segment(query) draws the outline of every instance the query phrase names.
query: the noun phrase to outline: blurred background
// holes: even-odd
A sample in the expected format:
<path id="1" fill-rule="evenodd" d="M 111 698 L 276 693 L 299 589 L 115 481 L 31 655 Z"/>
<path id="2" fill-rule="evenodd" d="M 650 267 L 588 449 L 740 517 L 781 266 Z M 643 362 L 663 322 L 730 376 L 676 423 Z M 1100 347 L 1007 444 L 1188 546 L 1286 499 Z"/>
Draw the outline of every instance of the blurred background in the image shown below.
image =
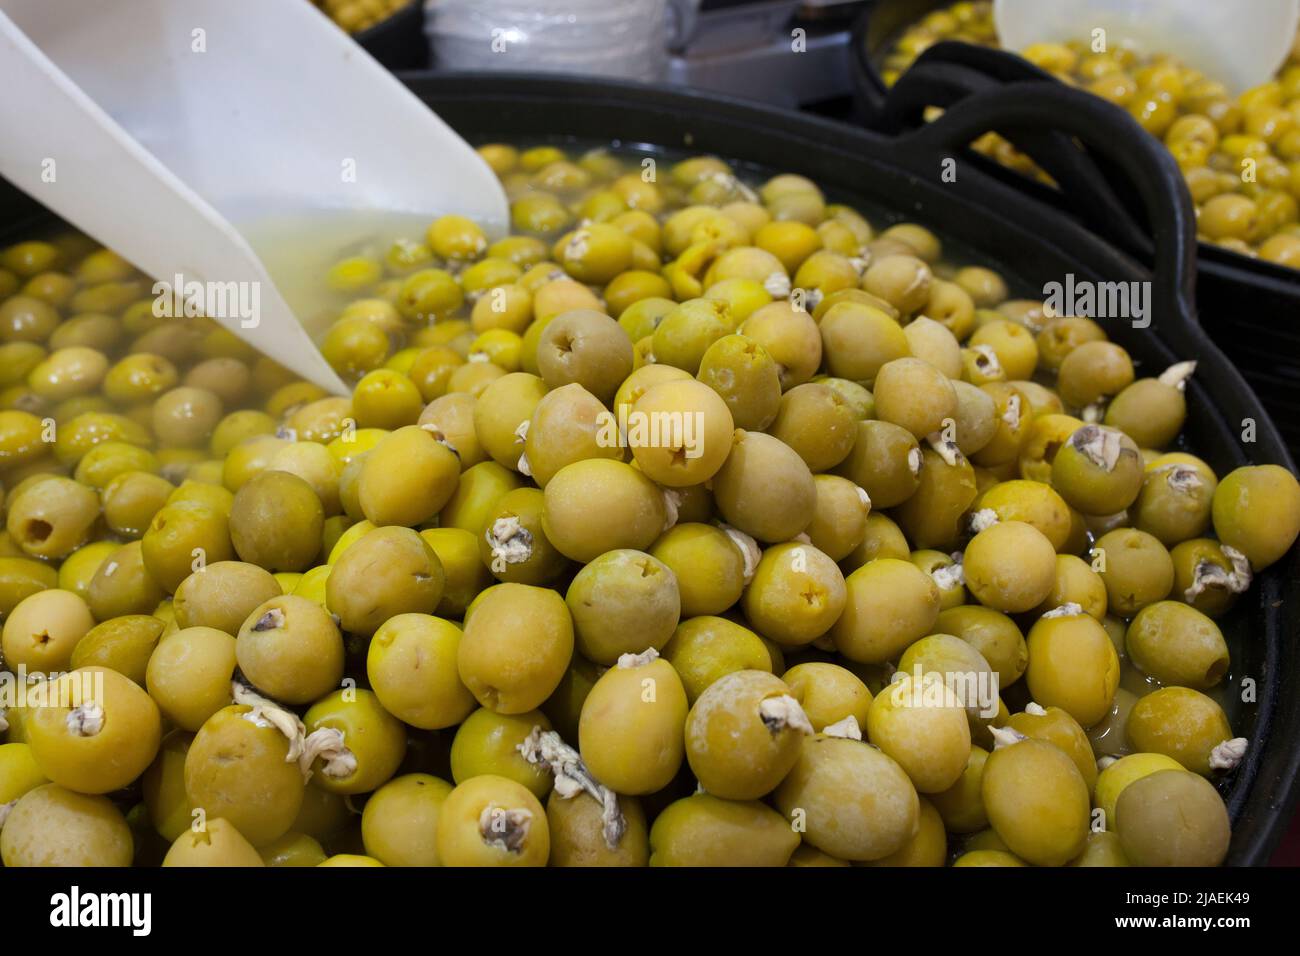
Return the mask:
<path id="1" fill-rule="evenodd" d="M 801 108 L 844 119 L 851 114 L 852 69 L 849 49 L 852 27 L 871 0 L 513 0 L 312 0 L 379 60 L 395 70 L 541 71 L 663 83 L 735 95 L 787 108 Z"/>

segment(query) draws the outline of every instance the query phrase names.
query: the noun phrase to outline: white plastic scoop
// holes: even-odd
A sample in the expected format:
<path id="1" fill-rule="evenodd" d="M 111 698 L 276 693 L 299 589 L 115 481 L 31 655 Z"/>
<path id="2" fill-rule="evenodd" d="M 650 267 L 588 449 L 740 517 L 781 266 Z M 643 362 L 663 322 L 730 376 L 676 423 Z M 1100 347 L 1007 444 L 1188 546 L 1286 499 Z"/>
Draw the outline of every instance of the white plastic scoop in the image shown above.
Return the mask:
<path id="1" fill-rule="evenodd" d="M 1147 53 L 1169 53 L 1227 87 L 1233 95 L 1272 79 L 1294 42 L 1300 14 L 1300 0 L 994 0 L 994 20 L 1000 42 L 1008 50 L 1019 51 L 1036 42 L 1094 41 L 1094 30 L 1104 30 L 1107 49 L 1126 44 Z"/>
<path id="2" fill-rule="evenodd" d="M 175 303 L 181 295 L 265 354 L 326 389 L 345 394 L 346 387 L 317 351 L 311 337 L 333 318 L 337 303 L 325 289 L 325 272 L 334 260 L 403 236 L 416 237 L 437 214 L 460 213 L 499 233 L 506 225 L 507 203 L 496 177 L 470 146 L 306 0 L 113 0 L 0 0 L 0 175 L 161 283 L 153 290 Z"/>

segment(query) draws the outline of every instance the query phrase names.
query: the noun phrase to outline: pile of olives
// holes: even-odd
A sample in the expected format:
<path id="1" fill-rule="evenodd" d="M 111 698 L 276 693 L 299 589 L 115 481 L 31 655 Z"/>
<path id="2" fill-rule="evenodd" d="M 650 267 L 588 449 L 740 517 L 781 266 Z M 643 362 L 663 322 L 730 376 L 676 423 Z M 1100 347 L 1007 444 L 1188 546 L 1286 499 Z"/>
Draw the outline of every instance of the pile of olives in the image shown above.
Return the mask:
<path id="1" fill-rule="evenodd" d="M 1020 54 L 1064 83 L 1081 88 L 1127 110 L 1147 132 L 1161 140 L 1178 162 L 1197 209 L 1199 238 L 1239 253 L 1300 269 L 1300 34 L 1288 58 L 1274 79 L 1232 98 L 1225 86 L 1167 55 L 1143 55 L 1123 46 L 1097 53 L 1085 42 L 1033 44 Z M 885 59 L 881 76 L 891 85 L 921 52 L 934 43 L 950 39 L 985 46 L 998 46 L 991 1 L 961 2 L 926 15 L 904 33 Z M 995 133 L 982 136 L 974 146 L 1012 168 L 1042 176 L 1031 161 Z"/>
<path id="2" fill-rule="evenodd" d="M 1215 785 L 1243 759 L 1246 744 L 1231 728 L 1233 663 L 1218 621 L 1300 534 L 1300 485 L 1284 468 L 1262 463 L 1221 474 L 1179 445 L 1191 362 L 1139 377 L 1129 354 L 1089 318 L 1054 315 L 986 267 L 949 263 L 939 237 L 913 222 L 878 228 L 797 174 L 749 184 L 717 157 L 645 163 L 609 152 L 482 146 L 510 196 L 513 234 L 495 241 L 463 217 L 440 217 L 423 236 L 340 261 L 322 278 L 340 297 L 322 351 L 355 389 L 336 397 L 294 377 L 210 319 L 156 316 L 145 278 L 115 254 L 71 234 L 0 249 L 0 610 L 5 686 L 28 695 L 0 713 L 0 857 L 6 865 L 1216 865 L 1228 850 L 1229 818 Z"/>

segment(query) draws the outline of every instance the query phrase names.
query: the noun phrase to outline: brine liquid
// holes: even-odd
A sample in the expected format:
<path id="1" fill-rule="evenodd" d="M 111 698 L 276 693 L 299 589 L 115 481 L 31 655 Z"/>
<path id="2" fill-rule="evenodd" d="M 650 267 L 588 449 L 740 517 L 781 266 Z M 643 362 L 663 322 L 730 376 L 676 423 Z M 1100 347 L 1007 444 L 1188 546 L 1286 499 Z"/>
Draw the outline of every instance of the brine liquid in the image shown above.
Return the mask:
<path id="1" fill-rule="evenodd" d="M 359 296 L 340 293 L 330 289 L 327 278 L 330 268 L 341 259 L 362 255 L 382 262 L 384 254 L 396 239 L 421 240 L 436 215 L 392 211 L 320 210 L 286 214 L 256 214 L 233 221 L 260 258 L 280 293 L 314 340 L 319 342 L 344 305 Z M 493 237 L 504 234 L 504 224 L 479 223 Z"/>

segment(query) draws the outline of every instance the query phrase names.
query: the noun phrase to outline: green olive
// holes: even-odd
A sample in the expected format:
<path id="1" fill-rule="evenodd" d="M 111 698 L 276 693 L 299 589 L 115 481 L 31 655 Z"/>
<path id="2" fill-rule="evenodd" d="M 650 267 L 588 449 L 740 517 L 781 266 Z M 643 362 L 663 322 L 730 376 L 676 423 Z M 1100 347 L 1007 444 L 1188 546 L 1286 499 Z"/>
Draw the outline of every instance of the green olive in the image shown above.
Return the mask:
<path id="1" fill-rule="evenodd" d="M 409 613 L 432 614 L 439 602 L 445 586 L 445 573 L 438 557 L 419 534 L 408 528 L 388 526 L 372 529 L 344 551 L 334 564 L 326 584 L 326 607 L 337 616 L 343 631 L 364 635 L 373 635 L 384 622 L 397 615 Z"/>
<path id="2" fill-rule="evenodd" d="M 1220 629 L 1211 619 L 1188 605 L 1175 601 L 1161 601 L 1145 606 L 1134 618 L 1127 629 L 1126 644 L 1128 656 L 1141 670 L 1163 683 L 1203 690 L 1219 683 L 1229 670 L 1229 652 Z"/>
<path id="3" fill-rule="evenodd" d="M 769 547 L 762 555 L 744 592 L 741 603 L 748 621 L 763 635 L 785 646 L 799 646 L 807 644 L 827 633 L 843 611 L 847 599 L 844 579 L 838 567 L 827 555 L 811 545 L 788 543 Z"/>
<path id="4" fill-rule="evenodd" d="M 1153 753 L 1136 753 L 1123 756 L 1102 770 L 1097 779 L 1094 798 L 1096 805 L 1105 812 L 1107 828 L 1112 831 L 1116 828 L 1115 807 L 1119 796 L 1128 785 L 1145 776 L 1164 770 L 1183 770 L 1182 766 L 1171 757 Z"/>
<path id="5" fill-rule="evenodd" d="M 481 564 L 499 581 L 536 585 L 549 585 L 564 573 L 568 566 L 567 559 L 551 542 L 544 532 L 545 496 L 538 488 L 524 487 L 510 491 L 501 496 L 485 522 L 476 541 L 477 556 Z"/>
<path id="6" fill-rule="evenodd" d="M 1078 345 L 1065 356 L 1058 370 L 1058 389 L 1062 398 L 1068 405 L 1081 409 L 1106 397 L 1118 395 L 1134 381 L 1132 360 L 1120 345 L 1106 341 L 1090 341 Z"/>
<path id="7" fill-rule="evenodd" d="M 401 525 L 413 527 L 427 521 L 448 504 L 459 480 L 460 468 L 456 455 L 421 426 L 407 426 L 391 433 L 366 455 L 358 479 L 357 492 L 360 506 L 365 517 L 377 525 Z"/>
<path id="8" fill-rule="evenodd" d="M 1168 866 L 1191 867 L 1220 865 L 1227 853 L 1230 836 L 1229 817 L 1222 799 L 1210 783 L 1197 775 L 1181 770 L 1163 770 L 1144 777 L 1124 788 L 1117 801 L 1115 814 L 1120 840 L 1126 857 L 1138 866 Z"/>
<path id="9" fill-rule="evenodd" d="M 715 343 L 736 331 L 736 322 L 728 302 L 721 299 L 691 298 L 677 305 L 665 314 L 654 330 L 652 348 L 656 362 L 679 368 L 693 375 L 700 371 L 703 357 Z"/>
<path id="10" fill-rule="evenodd" d="M 601 401 L 607 404 L 634 366 L 632 343 L 623 329 L 610 317 L 592 309 L 578 309 L 560 313 L 547 324 L 538 344 L 537 361 L 541 376 L 549 389 L 575 382 L 581 384 Z"/>
<path id="11" fill-rule="evenodd" d="M 1105 423 L 1122 431 L 1142 448 L 1167 448 L 1182 430 L 1186 417 L 1186 401 L 1182 386 L 1166 383 L 1156 378 L 1143 378 L 1133 382 L 1119 392 L 1107 405 Z"/>
<path id="12" fill-rule="evenodd" d="M 302 597 L 281 594 L 258 606 L 249 615 L 237 634 L 236 655 L 240 670 L 261 693 L 293 706 L 312 702 L 339 685 L 344 669 L 344 651 L 342 638 L 334 621 L 321 605 Z"/>
<path id="13" fill-rule="evenodd" d="M 822 339 L 816 322 L 805 310 L 794 307 L 790 301 L 775 301 L 756 310 L 739 327 L 738 332 L 761 345 L 777 364 L 783 392 L 810 380 L 821 365 L 823 353 Z"/>
<path id="14" fill-rule="evenodd" d="M 232 702 L 231 680 L 237 666 L 236 639 L 231 634 L 209 627 L 200 626 L 180 629 L 163 635 L 148 662 L 146 670 L 146 687 L 162 713 L 180 728 L 196 733 L 209 718 Z"/>
<path id="15" fill-rule="evenodd" d="M 843 301 L 828 307 L 820 319 L 819 327 L 828 369 L 832 375 L 853 381 L 870 383 L 875 380 L 881 368 L 891 361 L 910 356 L 913 352 L 904 330 L 890 313 L 861 302 Z"/>
<path id="16" fill-rule="evenodd" d="M 734 427 L 731 412 L 720 396 L 708 386 L 694 380 L 668 380 L 648 388 L 637 400 L 628 415 L 627 442 L 640 469 L 654 481 L 673 489 L 701 484 L 715 477 L 731 449 Z"/>
<path id="17" fill-rule="evenodd" d="M 1063 751 L 1048 742 L 1029 738 L 993 751 L 985 764 L 981 786 L 983 801 L 993 828 L 1016 856 L 1036 865 L 1053 866 L 1064 865 L 1084 849 L 1089 828 L 1089 789 L 1075 765 Z"/>
<path id="18" fill-rule="evenodd" d="M 873 390 L 877 418 L 903 427 L 918 439 L 939 431 L 946 421 L 953 418 L 957 410 L 957 397 L 949 378 L 933 366 L 920 359 L 908 357 L 893 360 L 882 366 L 876 377 Z"/>
<path id="19" fill-rule="evenodd" d="M 445 572 L 445 587 L 434 613 L 445 618 L 460 620 L 473 598 L 492 583 L 492 576 L 480 559 L 478 542 L 473 534 L 458 528 L 434 528 L 421 531 L 420 535 L 435 553 Z"/>
<path id="20" fill-rule="evenodd" d="M 546 866 L 550 851 L 550 841 L 545 812 L 535 796 L 520 784 L 499 776 L 484 775 L 474 777 L 459 784 L 443 801 L 437 822 L 436 843 L 439 856 L 444 866 Z"/>
<path id="21" fill-rule="evenodd" d="M 1142 488 L 1132 508 L 1135 527 L 1151 534 L 1168 547 L 1203 534 L 1209 525 L 1213 496 L 1218 481 L 1209 466 L 1193 456 L 1174 453 L 1158 457 L 1148 465 Z"/>
<path id="22" fill-rule="evenodd" d="M 367 673 L 372 687 L 384 708 L 407 724 L 424 729 L 439 729 L 457 725 L 475 709 L 475 698 L 461 682 L 455 665 L 462 633 L 456 625 L 427 614 L 407 613 L 390 617 L 374 634 L 367 653 Z"/>
<path id="23" fill-rule="evenodd" d="M 527 430 L 521 453 L 526 460 L 530 475 L 541 488 L 565 465 L 588 458 L 607 458 L 622 460 L 623 450 L 616 437 L 608 434 L 608 429 L 615 424 L 606 408 L 589 392 L 579 384 L 573 383 L 549 392 L 538 402 Z"/>
<path id="24" fill-rule="evenodd" d="M 768 432 L 794 449 L 813 472 L 828 471 L 847 457 L 855 442 L 855 420 L 849 406 L 834 390 L 820 383 L 810 382 L 795 387 L 782 396 L 777 416 L 770 424 Z"/>
<path id="25" fill-rule="evenodd" d="M 916 792 L 902 767 L 884 753 L 860 741 L 819 734 L 802 740 L 798 761 L 777 790 L 776 804 L 794 825 L 803 824 L 804 840 L 822 851 L 842 859 L 861 861 L 877 860 L 899 851 L 914 836 L 920 821 L 920 807 Z"/>
<path id="26" fill-rule="evenodd" d="M 725 618 L 710 616 L 701 616 L 682 621 L 661 653 L 680 676 L 689 700 L 693 704 L 706 689 L 723 676 L 741 670 L 772 670 L 771 657 L 761 638 L 752 631 Z"/>
<path id="27" fill-rule="evenodd" d="M 335 735 L 336 748 L 317 757 L 312 765 L 313 773 L 320 775 L 316 785 L 329 791 L 345 794 L 367 793 L 374 790 L 391 778 L 406 756 L 407 742 L 403 724 L 381 706 L 376 695 L 372 691 L 349 688 L 331 693 L 316 702 L 302 718 L 309 737 L 315 733 L 328 732 Z"/>
<path id="28" fill-rule="evenodd" d="M 154 432 L 160 441 L 168 445 L 186 446 L 206 443 L 223 415 L 222 400 L 215 394 L 204 389 L 183 386 L 169 391 L 158 397 L 153 407 L 152 424 Z"/>
<path id="29" fill-rule="evenodd" d="M 499 584 L 483 592 L 468 616 L 458 653 L 458 668 L 461 679 L 482 705 L 506 714 L 520 714 L 538 707 L 554 691 L 568 667 L 574 645 L 572 617 L 562 598 L 553 591 L 524 584 Z"/>
<path id="30" fill-rule="evenodd" d="M 1103 535 L 1095 541 L 1093 553 L 1100 558 L 1104 555 L 1104 564 L 1099 570 L 1108 594 L 1108 606 L 1113 613 L 1130 616 L 1147 606 L 1167 597 L 1172 589 L 1174 578 L 1173 562 L 1168 551 L 1155 537 L 1137 529 L 1119 528 Z"/>
<path id="31" fill-rule="evenodd" d="M 78 793 L 55 784 L 45 784 L 29 791 L 14 803 L 6 819 L 6 824 L 0 835 L 0 857 L 6 867 L 41 866 L 88 866 L 123 867 L 131 865 L 133 854 L 133 840 L 130 828 L 120 812 L 107 798 Z"/>
<path id="32" fill-rule="evenodd" d="M 1172 597 L 1185 602 L 1213 619 L 1221 616 L 1235 604 L 1242 581 L 1232 559 L 1227 556 L 1218 542 L 1207 538 L 1199 538 L 1179 543 L 1170 551 L 1174 569 L 1174 583 Z M 1245 561 L 1244 556 L 1238 555 L 1241 561 Z"/>
<path id="33" fill-rule="evenodd" d="M 1046 707 L 1059 707 L 1086 728 L 1102 720 L 1109 710 L 1120 679 L 1119 658 L 1103 626 L 1093 617 L 1066 606 L 1059 616 L 1044 615 L 1031 629 L 1028 638 L 1029 663 L 1025 676 L 1029 691 L 1037 702 Z"/>
<path id="34" fill-rule="evenodd" d="M 919 793 L 943 792 L 956 782 L 965 768 L 971 747 L 970 729 L 962 701 L 939 673 L 931 672 L 915 676 L 900 670 L 900 676 L 873 699 L 866 728 L 867 739 L 900 764 Z"/>
<path id="35" fill-rule="evenodd" d="M 933 449 L 927 448 L 921 452 L 917 488 L 894 512 L 900 527 L 917 548 L 955 550 L 963 533 L 959 522 L 975 498 L 978 490 L 974 469 L 966 458 L 958 453 L 952 465 Z"/>
<path id="36" fill-rule="evenodd" d="M 870 420 L 857 423 L 854 444 L 848 456 L 836 469 L 836 473 L 849 479 L 865 490 L 874 508 L 890 508 L 905 502 L 919 487 L 922 459 L 916 438 L 906 429 L 887 422 Z"/>
<path id="37" fill-rule="evenodd" d="M 99 621 L 129 614 L 150 613 L 164 597 L 164 593 L 145 566 L 140 542 L 134 541 L 120 547 L 103 561 L 87 587 L 86 598 L 92 612 Z"/>
<path id="38" fill-rule="evenodd" d="M 1189 770 L 1207 777 L 1214 773 L 1218 747 L 1234 738 L 1231 728 L 1222 709 L 1213 699 L 1193 689 L 1180 687 L 1165 687 L 1144 696 L 1134 704 L 1127 725 L 1127 735 L 1138 751 L 1163 754 L 1173 758 Z"/>
<path id="39" fill-rule="evenodd" d="M 718 509 L 728 523 L 763 542 L 776 543 L 787 541 L 804 531 L 812 521 L 816 500 L 816 487 L 811 472 L 796 452 L 778 439 L 764 433 L 736 430 L 725 462 L 713 479 L 713 492 Z"/>
<path id="40" fill-rule="evenodd" d="M 463 720 L 455 734 L 450 751 L 450 766 L 454 781 L 460 784 L 475 776 L 492 775 L 508 778 L 527 788 L 540 800 L 552 790 L 553 778 L 544 766 L 527 762 L 518 748 L 536 727 L 546 732 L 552 729 L 551 723 L 542 712 L 533 710 L 514 715 L 505 715 L 480 707 Z"/>
<path id="41" fill-rule="evenodd" d="M 169 593 L 174 593 L 184 581 L 200 568 L 235 558 L 235 550 L 232 544 L 227 514 L 218 507 L 196 500 L 174 500 L 155 514 L 141 541 L 144 564 L 153 578 Z"/>
<path id="42" fill-rule="evenodd" d="M 1100 620 L 1105 618 L 1108 607 L 1108 596 L 1103 578 L 1085 561 L 1072 554 L 1058 554 L 1056 560 L 1056 573 L 1053 587 L 1037 610 L 1040 615 L 1067 604 L 1077 604 L 1088 614 Z"/>
<path id="43" fill-rule="evenodd" d="M 520 470 L 520 460 L 524 452 L 523 423 L 532 419 L 541 401 L 547 394 L 547 385 L 540 377 L 524 372 L 517 372 L 502 376 L 488 385 L 475 403 L 473 419 L 476 435 L 484 450 L 499 464 L 516 471 Z"/>
<path id="44" fill-rule="evenodd" d="M 119 672 L 141 686 L 145 685 L 147 664 L 164 629 L 164 623 L 151 615 L 126 615 L 107 620 L 93 628 L 79 641 L 72 654 L 71 665 L 74 669 L 89 666 L 101 666 Z"/>
<path id="45" fill-rule="evenodd" d="M 224 818 L 206 819 L 200 829 L 187 829 L 178 836 L 165 856 L 162 865 L 166 867 L 251 867 L 266 866 L 265 862 L 254 847 L 230 821 Z"/>
<path id="46" fill-rule="evenodd" d="M 793 666 L 782 675 L 782 680 L 791 687 L 792 694 L 804 710 L 815 731 L 820 732 L 830 725 L 839 723 L 852 716 L 860 727 L 865 726 L 872 699 L 871 692 L 859 677 L 848 669 L 832 663 L 810 661 Z"/>
<path id="47" fill-rule="evenodd" d="M 1087 425 L 1074 432 L 1067 443 L 1057 452 L 1052 464 L 1051 477 L 1052 485 L 1071 506 L 1086 514 L 1095 515 L 1110 515 L 1124 510 L 1136 500 L 1142 488 L 1143 476 L 1142 458 L 1137 445 L 1128 436 L 1117 430 L 1094 425 Z"/>
<path id="48" fill-rule="evenodd" d="M 49 432 L 46 423 L 38 416 L 26 411 L 9 409 L 0 411 L 0 468 L 13 468 L 39 461 L 47 453 Z"/>
<path id="49" fill-rule="evenodd" d="M 682 617 L 717 614 L 733 606 L 739 599 L 744 587 L 745 558 L 741 551 L 728 535 L 714 526 L 690 522 L 676 524 L 659 538 L 650 549 L 650 554 L 668 568 L 676 578 Z"/>
<path id="50" fill-rule="evenodd" d="M 394 778 L 374 792 L 367 801 L 362 815 L 361 828 L 363 842 L 367 853 L 388 866 L 441 866 L 436 843 L 437 826 L 442 807 L 453 788 L 449 783 L 427 774 L 413 773 Z"/>
<path id="51" fill-rule="evenodd" d="M 143 689 L 123 675 L 96 665 L 65 673 L 48 684 L 46 705 L 32 708 L 24 723 L 27 740 L 41 772 L 55 783 L 86 794 L 104 794 L 126 786 L 140 776 L 155 758 L 161 739 L 161 721 L 158 707 Z"/>
<path id="52" fill-rule="evenodd" d="M 635 795 L 654 793 L 673 781 L 684 758 L 683 730 L 689 709 L 683 683 L 670 663 L 653 655 L 640 656 L 627 655 L 598 679 L 583 703 L 579 727 L 579 747 L 584 764 L 599 781 L 617 792 Z"/>
<path id="53" fill-rule="evenodd" d="M 862 543 L 866 536 L 871 503 L 865 491 L 848 479 L 835 475 L 820 474 L 814 476 L 816 496 L 813 519 L 805 532 L 814 546 L 836 561 L 846 558 Z"/>
<path id="54" fill-rule="evenodd" d="M 289 830 L 303 802 L 304 778 L 296 762 L 288 760 L 289 740 L 269 722 L 258 724 L 246 719 L 252 708 L 238 704 L 218 710 L 200 728 L 185 759 L 185 789 L 192 806 L 202 809 L 210 826 L 216 817 L 230 821 L 251 844 L 262 845 L 279 837 Z"/>
<path id="55" fill-rule="evenodd" d="M 916 832 L 898 851 L 877 860 L 869 861 L 867 865 L 879 867 L 943 867 L 948 855 L 947 836 L 943 821 L 932 802 L 924 797 L 918 797 L 920 812 Z"/>
<path id="56" fill-rule="evenodd" d="M 282 588 L 271 573 L 253 564 L 234 561 L 222 561 L 202 566 L 201 570 L 189 575 L 176 590 L 172 601 L 178 628 L 209 627 L 232 635 L 237 633 L 254 609 L 282 593 Z"/>
<path id="57" fill-rule="evenodd" d="M 339 486 L 342 468 L 334 454 L 320 443 L 305 441 L 293 443 L 279 450 L 269 462 L 268 471 L 283 472 L 297 476 L 307 483 L 320 499 L 326 518 L 339 514 L 342 510 Z"/>
<path id="58" fill-rule="evenodd" d="M 8 503 L 6 528 L 14 541 L 26 554 L 43 559 L 61 559 L 74 551 L 88 540 L 101 509 L 99 498 L 93 490 L 72 479 L 58 476 L 48 476 L 19 490 Z"/>
<path id="59" fill-rule="evenodd" d="M 230 516 L 230 536 L 239 559 L 271 571 L 302 571 L 309 567 L 319 551 L 324 517 L 322 504 L 312 487 L 304 480 L 287 472 L 267 471 L 254 477 L 236 493 Z"/>
<path id="60" fill-rule="evenodd" d="M 971 593 L 984 605 L 1009 613 L 1027 611 L 1041 604 L 1055 584 L 1056 555 L 1051 543 L 1035 526 L 1019 521 L 1000 521 L 979 532 L 966 547 L 963 563 L 966 584 Z"/>
<path id="61" fill-rule="evenodd" d="M 723 676 L 706 689 L 691 708 L 685 724 L 686 756 L 691 768 L 707 793 L 733 800 L 757 799 L 773 790 L 797 762 L 802 734 L 811 732 L 811 725 L 783 680 L 763 671 L 739 671 Z"/>
<path id="62" fill-rule="evenodd" d="M 1274 464 L 1238 468 L 1223 478 L 1214 493 L 1212 514 L 1215 531 L 1221 542 L 1245 554 L 1255 569 L 1260 570 L 1274 563 L 1286 553 L 1300 532 L 1300 485 L 1288 471 Z"/>
<path id="63" fill-rule="evenodd" d="M 650 831 L 650 866 L 785 866 L 800 842 L 800 836 L 783 816 L 761 802 L 723 799 L 708 793 L 699 793 L 672 803 L 659 814 Z"/>
<path id="64" fill-rule="evenodd" d="M 19 601 L 4 621 L 2 645 L 4 662 L 9 669 L 24 667 L 33 673 L 48 674 L 67 670 L 76 646 L 96 624 L 87 601 L 75 593 L 51 587 L 38 590 Z"/>
<path id="65" fill-rule="evenodd" d="M 953 635 L 939 633 L 925 637 L 909 646 L 898 661 L 898 671 L 916 678 L 929 674 L 937 674 L 947 687 L 951 688 L 966 711 L 973 729 L 981 716 L 989 717 L 987 710 L 996 696 L 997 680 L 991 666 L 974 646 Z"/>
<path id="66" fill-rule="evenodd" d="M 1071 525 L 1070 508 L 1056 491 L 1044 483 L 1030 480 L 1002 481 L 982 494 L 975 506 L 977 510 L 987 509 L 993 511 L 1001 521 L 1020 521 L 1032 525 L 1045 535 L 1057 551 L 1063 551 L 1068 542 Z"/>
<path id="67" fill-rule="evenodd" d="M 1058 707 L 1042 708 L 1040 705 L 1010 716 L 1005 726 L 1025 736 L 1046 741 L 1056 746 L 1072 758 L 1091 794 L 1098 780 L 1098 770 L 1092 746 L 1086 733 L 1079 723 L 1064 710 Z"/>
<path id="68" fill-rule="evenodd" d="M 291 831 L 257 850 L 266 867 L 315 867 L 323 864 L 327 858 L 321 844 L 310 835 Z"/>
<path id="69" fill-rule="evenodd" d="M 610 550 L 623 549 L 645 550 L 664 529 L 665 507 L 664 494 L 645 474 L 625 463 L 603 459 L 589 459 L 571 464 L 561 469 L 545 487 L 544 534 L 561 553 L 570 558 L 585 563 Z"/>
<path id="70" fill-rule="evenodd" d="M 573 618 L 577 651 L 596 664 L 615 665 L 623 654 L 638 654 L 650 647 L 657 651 L 671 638 L 679 620 L 681 607 L 677 578 L 668 567 L 649 554 L 632 550 L 614 550 L 595 558 L 578 572 L 566 595 L 566 602 Z"/>
<path id="71" fill-rule="evenodd" d="M 702 355 L 697 377 L 721 396 L 731 412 L 735 427 L 760 431 L 766 429 L 776 417 L 781 403 L 781 386 L 778 366 L 762 345 L 742 335 L 724 335 L 712 343 Z"/>
<path id="72" fill-rule="evenodd" d="M 862 565 L 845 579 L 847 597 L 844 610 L 830 631 L 837 650 L 850 660 L 866 663 L 879 663 L 896 658 L 909 644 L 931 632 L 940 611 L 940 593 L 932 578 L 909 561 L 892 558 L 877 558 Z"/>
<path id="73" fill-rule="evenodd" d="M 169 481 L 158 475 L 140 471 L 128 471 L 115 476 L 102 490 L 101 494 L 104 519 L 109 528 L 122 538 L 135 539 L 142 537 L 153 517 L 165 504 L 175 488 Z"/>
<path id="74" fill-rule="evenodd" d="M 1001 689 L 1008 687 L 1021 678 L 1028 664 L 1028 650 L 1023 634 L 1012 619 L 1002 612 L 976 605 L 964 605 L 941 611 L 934 626 L 938 633 L 955 635 L 973 646 L 997 673 Z"/>
<path id="75" fill-rule="evenodd" d="M 8 298 L 0 306 L 0 341 L 5 343 L 22 342 L 44 342 L 59 323 L 59 313 L 55 308 L 42 300 L 27 296 L 16 295 Z"/>
<path id="76" fill-rule="evenodd" d="M 178 729 L 166 735 L 161 743 L 158 755 L 141 779 L 141 788 L 146 810 L 156 832 L 165 840 L 174 841 L 194 823 L 193 808 L 185 792 L 184 773 L 185 759 L 194 738 L 194 734 Z"/>
<path id="77" fill-rule="evenodd" d="M 439 526 L 457 528 L 468 531 L 477 537 L 483 530 L 486 522 L 502 497 L 509 491 L 521 487 L 522 481 L 519 475 L 493 461 L 485 461 L 467 468 L 460 478 L 459 484 L 438 516 Z"/>
<path id="78" fill-rule="evenodd" d="M 1080 855 L 1070 862 L 1071 867 L 1126 867 L 1131 865 L 1123 849 L 1120 837 L 1115 832 L 1107 830 L 1090 830 L 1084 850 Z"/>
<path id="79" fill-rule="evenodd" d="M 546 813 L 550 834 L 550 866 L 563 867 L 590 866 L 646 866 L 649 862 L 649 838 L 645 812 L 636 798 L 620 795 L 619 808 L 624 820 L 625 829 L 615 846 L 611 847 L 603 836 L 603 806 L 583 790 L 568 799 L 555 791 L 546 802 Z"/>
<path id="80" fill-rule="evenodd" d="M 988 826 L 988 817 L 984 806 L 981 788 L 984 769 L 990 753 L 979 746 L 972 746 L 965 767 L 955 783 L 946 790 L 930 794 L 929 799 L 941 817 L 944 826 L 949 832 L 961 834 L 976 832 Z"/>

